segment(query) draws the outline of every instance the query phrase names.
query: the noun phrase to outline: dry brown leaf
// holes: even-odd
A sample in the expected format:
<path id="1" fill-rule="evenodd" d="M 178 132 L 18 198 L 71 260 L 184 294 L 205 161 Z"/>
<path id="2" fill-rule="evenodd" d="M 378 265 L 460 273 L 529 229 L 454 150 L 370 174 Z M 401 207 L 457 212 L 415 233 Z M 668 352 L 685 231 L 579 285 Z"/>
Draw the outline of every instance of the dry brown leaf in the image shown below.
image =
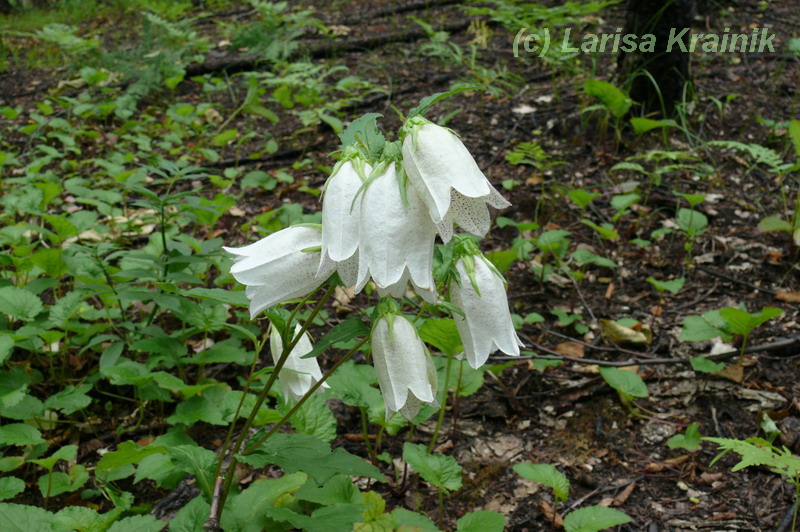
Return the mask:
<path id="1" fill-rule="evenodd" d="M 719 376 L 729 380 L 736 383 L 742 383 L 744 378 L 744 370 L 740 360 L 734 364 L 729 365 L 725 367 L 725 368 L 718 372 L 713 373 L 713 375 Z"/>
<path id="2" fill-rule="evenodd" d="M 604 296 L 606 300 L 611 300 L 615 291 L 615 284 L 611 281 L 608 286 Z"/>
<path id="3" fill-rule="evenodd" d="M 663 460 L 664 464 L 672 466 L 680 465 L 686 462 L 692 456 L 687 454 L 688 455 L 682 455 L 677 457 Z"/>
<path id="4" fill-rule="evenodd" d="M 612 506 L 616 507 L 621 506 L 625 503 L 632 493 L 636 486 L 636 482 L 631 482 L 625 489 L 616 496 L 611 503 L 611 507 Z"/>
<path id="5" fill-rule="evenodd" d="M 789 303 L 800 303 L 800 291 L 781 291 L 776 294 L 775 298 L 778 300 Z"/>
<path id="6" fill-rule="evenodd" d="M 583 358 L 585 353 L 584 346 L 576 342 L 564 342 L 555 346 L 555 351 L 561 354 L 576 358 Z"/>
<path id="7" fill-rule="evenodd" d="M 563 519 L 548 502 L 543 500 L 538 505 L 539 510 L 542 512 L 547 520 L 552 523 L 558 528 L 561 528 L 563 525 Z"/>
<path id="8" fill-rule="evenodd" d="M 630 327 L 625 327 L 612 320 L 604 320 L 599 320 L 602 332 L 609 340 L 615 343 L 625 343 L 637 345 L 649 345 L 652 340 L 652 333 L 649 328 L 640 324 L 636 328 Z"/>

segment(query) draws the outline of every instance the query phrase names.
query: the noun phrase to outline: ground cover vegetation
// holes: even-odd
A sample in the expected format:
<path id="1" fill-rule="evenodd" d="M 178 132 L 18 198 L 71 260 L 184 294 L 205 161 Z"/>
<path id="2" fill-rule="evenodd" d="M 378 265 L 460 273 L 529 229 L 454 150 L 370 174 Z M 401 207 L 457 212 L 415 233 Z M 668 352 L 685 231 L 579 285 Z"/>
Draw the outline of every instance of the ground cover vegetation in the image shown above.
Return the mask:
<path id="1" fill-rule="evenodd" d="M 619 53 L 593 46 L 586 36 L 619 33 L 631 16 L 629 5 L 612 1 L 570 2 L 269 2 L 261 0 L 0 1 L 0 521 L 3 531 L 284 530 L 532 530 L 797 530 L 800 493 L 800 331 L 798 326 L 800 223 L 800 15 L 790 2 L 696 2 L 691 13 L 692 34 L 775 34 L 774 50 L 688 51 L 691 83 L 660 109 L 657 83 L 646 107 L 629 96 L 649 73 L 629 69 Z M 554 44 L 540 55 L 517 38 L 548 33 Z"/>

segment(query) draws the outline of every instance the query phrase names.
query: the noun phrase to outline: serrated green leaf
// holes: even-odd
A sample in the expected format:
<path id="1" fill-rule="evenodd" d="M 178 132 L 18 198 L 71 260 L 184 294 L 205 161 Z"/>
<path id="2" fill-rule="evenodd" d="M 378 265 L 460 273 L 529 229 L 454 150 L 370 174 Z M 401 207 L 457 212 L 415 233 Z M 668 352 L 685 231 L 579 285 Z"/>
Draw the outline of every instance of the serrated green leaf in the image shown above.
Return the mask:
<path id="1" fill-rule="evenodd" d="M 114 522 L 108 530 L 108 532 L 160 532 L 164 527 L 165 523 L 150 515 L 134 515 Z"/>
<path id="2" fill-rule="evenodd" d="M 14 497 L 25 490 L 25 483 L 22 479 L 15 477 L 2 477 L 0 480 L 0 500 L 6 500 Z"/>
<path id="3" fill-rule="evenodd" d="M 460 336 L 454 320 L 448 318 L 440 319 L 432 318 L 425 321 L 418 330 L 421 339 L 427 343 L 434 346 L 441 352 L 445 354 L 454 355 L 460 351 L 462 345 Z"/>
<path id="4" fill-rule="evenodd" d="M 6 286 L 0 289 L 0 313 L 6 314 L 24 321 L 32 321 L 41 311 L 43 307 L 41 300 L 34 294 L 24 289 L 13 286 Z"/>
<path id="5" fill-rule="evenodd" d="M 288 473 L 302 471 L 309 474 L 320 484 L 324 483 L 334 475 L 338 473 L 356 476 L 364 476 L 383 481 L 384 477 L 376 467 L 357 456 L 350 453 L 341 447 L 332 451 L 328 444 L 311 435 L 303 434 L 285 434 L 279 433 L 272 436 L 256 450 L 247 455 L 239 457 L 240 461 L 256 467 L 263 467 L 268 464 L 276 464 L 280 466 Z"/>
<path id="6" fill-rule="evenodd" d="M 303 473 L 288 473 L 279 479 L 263 479 L 255 482 L 231 500 L 222 515 L 222 530 L 235 530 L 243 532 L 259 532 L 267 529 L 266 512 L 283 496 L 294 493 L 305 483 L 308 477 Z"/>
<path id="7" fill-rule="evenodd" d="M 0 530 L 7 532 L 56 532 L 56 528 L 52 523 L 54 518 L 54 514 L 39 507 L 8 503 L 0 503 Z"/>
<path id="8" fill-rule="evenodd" d="M 90 405 L 92 399 L 86 394 L 93 388 L 89 383 L 76 388 L 76 387 L 69 385 L 55 394 L 47 398 L 44 403 L 44 408 L 47 409 L 61 410 L 62 414 L 69 415 Z"/>
<path id="9" fill-rule="evenodd" d="M 200 494 L 178 511 L 175 516 L 169 523 L 169 532 L 196 532 L 203 529 L 203 526 L 207 520 L 210 510 L 210 506 Z"/>
<path id="10" fill-rule="evenodd" d="M 9 358 L 14 347 L 15 343 L 14 339 L 9 335 L 0 335 L 0 364 L 2 364 Z"/>
<path id="11" fill-rule="evenodd" d="M 168 452 L 176 468 L 187 473 L 194 475 L 196 482 L 204 495 L 210 499 L 213 493 L 214 485 L 215 480 L 213 476 L 217 463 L 217 455 L 212 451 L 196 445 L 179 445 L 169 447 Z"/>
<path id="12" fill-rule="evenodd" d="M 40 433 L 36 428 L 22 423 L 16 423 L 0 426 L 0 445 L 29 446 L 40 444 L 45 442 Z"/>
<path id="13" fill-rule="evenodd" d="M 503 515 L 497 512 L 491 511 L 477 511 L 466 514 L 457 521 L 457 532 L 504 532 L 506 520 Z"/>
<path id="14" fill-rule="evenodd" d="M 130 440 L 120 443 L 116 451 L 109 452 L 103 455 L 96 465 L 96 471 L 102 473 L 109 472 L 115 469 L 131 464 L 136 464 L 148 455 L 159 453 L 167 453 L 167 448 L 160 446 L 152 446 L 141 447 Z"/>
<path id="15" fill-rule="evenodd" d="M 631 518 L 624 513 L 618 510 L 601 506 L 590 506 L 573 511 L 564 518 L 563 525 L 566 532 L 597 532 L 609 528 L 630 522 Z"/>
<path id="16" fill-rule="evenodd" d="M 336 325 L 318 340 L 311 351 L 301 358 L 310 358 L 315 357 L 326 350 L 329 347 L 336 344 L 347 342 L 358 337 L 369 336 L 370 330 L 366 326 L 361 319 L 354 317 Z"/>
<path id="17" fill-rule="evenodd" d="M 314 510 L 310 516 L 297 513 L 287 508 L 277 507 L 269 508 L 266 512 L 269 517 L 278 521 L 290 523 L 295 528 L 310 532 L 329 532 L 335 530 L 353 530 L 353 525 L 363 518 L 363 506 L 359 504 L 335 504 Z"/>
<path id="18" fill-rule="evenodd" d="M 337 425 L 336 420 L 327 403 L 320 394 L 314 394 L 309 397 L 291 417 L 290 422 L 293 427 L 298 433 L 309 434 L 314 436 L 324 442 L 329 443 L 335 439 Z"/>
<path id="19" fill-rule="evenodd" d="M 79 506 L 68 506 L 57 513 L 54 518 L 54 523 L 63 530 L 75 530 L 81 532 L 105 532 L 108 526 L 107 517 L 102 516 L 96 511 L 90 508 Z"/>
<path id="20" fill-rule="evenodd" d="M 420 474 L 422 478 L 439 489 L 451 492 L 460 489 L 462 485 L 462 468 L 453 457 L 440 454 L 430 454 L 424 445 L 405 442 L 403 449 L 403 458 L 413 470 Z"/>
<path id="21" fill-rule="evenodd" d="M 552 489 L 556 500 L 566 501 L 569 495 L 570 483 L 566 476 L 557 469 L 551 464 L 534 464 L 526 462 L 513 465 L 513 470 L 521 476 L 527 479 L 544 485 Z"/>

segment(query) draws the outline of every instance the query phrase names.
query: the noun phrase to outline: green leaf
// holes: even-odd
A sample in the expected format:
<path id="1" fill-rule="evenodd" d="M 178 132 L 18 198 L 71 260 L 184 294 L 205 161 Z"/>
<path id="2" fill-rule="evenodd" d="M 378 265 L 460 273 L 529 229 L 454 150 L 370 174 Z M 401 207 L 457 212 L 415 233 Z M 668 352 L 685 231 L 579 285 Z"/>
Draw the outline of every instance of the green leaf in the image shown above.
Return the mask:
<path id="1" fill-rule="evenodd" d="M 51 472 L 41 476 L 38 480 L 38 486 L 43 497 L 47 497 L 48 492 L 50 496 L 57 496 L 61 494 L 78 490 L 88 481 L 89 475 L 84 466 L 78 464 L 70 468 L 69 474 L 61 472 Z"/>
<path id="2" fill-rule="evenodd" d="M 616 263 L 606 258 L 597 255 L 585 249 L 578 249 L 572 253 L 572 257 L 578 265 L 589 264 L 594 264 L 601 267 L 612 268 L 612 269 L 617 267 Z"/>
<path id="3" fill-rule="evenodd" d="M 725 364 L 721 362 L 714 362 L 714 361 L 702 356 L 698 356 L 690 359 L 690 363 L 694 371 L 701 373 L 715 373 L 720 371 L 725 368 Z"/>
<path id="4" fill-rule="evenodd" d="M 147 456 L 158 453 L 162 454 L 167 452 L 167 448 L 160 446 L 153 446 L 141 447 L 131 441 L 125 441 L 119 445 L 116 451 L 109 452 L 103 455 L 96 465 L 96 471 L 100 473 L 105 473 L 124 466 L 137 463 Z"/>
<path id="5" fill-rule="evenodd" d="M 426 516 L 403 508 L 397 507 L 391 513 L 400 531 L 417 532 L 440 532 L 437 525 Z"/>
<path id="6" fill-rule="evenodd" d="M 69 506 L 60 510 L 54 517 L 53 522 L 58 526 L 60 530 L 75 530 L 81 532 L 105 532 L 108 526 L 109 517 L 101 516 L 98 512 L 90 508 L 79 506 Z"/>
<path id="7" fill-rule="evenodd" d="M 286 495 L 296 492 L 306 481 L 308 477 L 303 473 L 288 473 L 277 479 L 264 479 L 256 481 L 230 501 L 222 515 L 222 530 L 234 530 L 242 532 L 259 532 L 263 530 L 268 530 L 266 513 L 278 500 Z"/>
<path id="8" fill-rule="evenodd" d="M 216 288 L 212 289 L 195 287 L 188 290 L 182 290 L 181 294 L 185 296 L 218 302 L 240 307 L 247 307 L 249 303 L 244 290 L 226 290 Z"/>
<path id="9" fill-rule="evenodd" d="M 9 315 L 24 321 L 32 321 L 41 311 L 43 307 L 41 300 L 35 295 L 27 290 L 13 286 L 7 286 L 0 289 L 0 313 Z"/>
<path id="10" fill-rule="evenodd" d="M 221 147 L 227 144 L 239 136 L 238 130 L 234 129 L 227 129 L 212 138 L 211 143 L 217 147 Z"/>
<path id="11" fill-rule="evenodd" d="M 403 459 L 425 480 L 434 486 L 445 491 L 456 491 L 462 487 L 462 468 L 453 457 L 440 454 L 430 454 L 425 445 L 406 442 L 403 448 Z"/>
<path id="12" fill-rule="evenodd" d="M 176 408 L 175 413 L 166 420 L 171 424 L 183 424 L 191 426 L 200 421 L 219 426 L 227 425 L 222 408 L 222 405 L 211 400 L 204 395 L 196 395 L 178 404 Z"/>
<path id="13" fill-rule="evenodd" d="M 484 89 L 480 86 L 469 86 L 467 87 L 461 87 L 445 92 L 436 93 L 420 100 L 419 105 L 411 109 L 406 119 L 420 115 L 424 115 L 430 107 L 441 101 L 461 92 L 473 91 Z"/>
<path id="14" fill-rule="evenodd" d="M 703 316 L 688 316 L 683 319 L 683 324 L 680 336 L 680 341 L 695 342 L 699 342 L 708 340 L 720 336 L 724 335 L 724 332 L 711 324 Z"/>
<path id="15" fill-rule="evenodd" d="M 177 359 L 187 354 L 188 350 L 187 346 L 182 342 L 175 338 L 168 336 L 155 336 L 157 337 L 146 338 L 138 341 L 131 345 L 131 349 L 149 353 L 161 354 L 172 358 Z"/>
<path id="16" fill-rule="evenodd" d="M 0 500 L 6 500 L 14 497 L 25 490 L 25 483 L 22 479 L 15 477 L 2 477 L 0 480 Z"/>
<path id="17" fill-rule="evenodd" d="M 639 375 L 634 372 L 613 367 L 600 367 L 599 371 L 604 380 L 613 388 L 622 394 L 628 397 L 636 397 L 643 398 L 648 396 L 648 390 L 646 385 Z"/>
<path id="18" fill-rule="evenodd" d="M 377 113 L 368 113 L 358 118 L 350 123 L 344 131 L 338 134 L 340 140 L 342 149 L 352 146 L 360 145 L 367 150 L 367 157 L 373 161 L 377 160 L 381 153 L 385 144 L 385 139 L 383 134 L 377 126 L 377 119 L 384 115 Z"/>
<path id="19" fill-rule="evenodd" d="M 217 463 L 217 455 L 212 451 L 196 445 L 179 445 L 167 447 L 168 453 L 177 469 L 194 475 L 196 482 L 204 495 L 210 499 L 213 493 L 214 485 L 215 480 L 213 476 Z"/>
<path id="20" fill-rule="evenodd" d="M 630 522 L 631 518 L 624 513 L 618 510 L 606 507 L 598 506 L 590 506 L 573 511 L 564 518 L 563 525 L 566 532 L 597 532 L 609 528 Z"/>
<path id="21" fill-rule="evenodd" d="M 362 337 L 370 335 L 370 329 L 366 327 L 361 319 L 353 317 L 335 326 L 319 339 L 310 353 L 306 354 L 301 358 L 310 358 L 315 357 L 324 351 L 329 347 L 336 344 L 347 342 L 357 337 Z"/>
<path id="22" fill-rule="evenodd" d="M 490 511 L 475 511 L 465 515 L 457 521 L 457 532 L 503 532 L 506 522 L 504 516 L 498 512 Z"/>
<path id="23" fill-rule="evenodd" d="M 699 423 L 693 423 L 688 426 L 683 434 L 677 434 L 672 436 L 666 443 L 670 449 L 681 448 L 691 451 L 695 451 L 700 448 L 701 440 L 701 436 L 698 429 L 699 427 Z"/>
<path id="24" fill-rule="evenodd" d="M 266 513 L 271 518 L 283 522 L 288 522 L 295 528 L 310 532 L 324 532 L 352 530 L 355 523 L 363 519 L 363 506 L 359 504 L 336 504 L 315 509 L 310 516 L 299 514 L 287 508 L 279 507 L 269 508 Z"/>
<path id="25" fill-rule="evenodd" d="M 445 354 L 454 355 L 460 351 L 462 345 L 460 336 L 454 320 L 447 318 L 442 319 L 432 318 L 425 321 L 419 329 L 418 332 L 422 340 L 434 346 L 441 352 Z"/>
<path id="26" fill-rule="evenodd" d="M 564 501 L 568 499 L 570 484 L 566 476 L 557 469 L 551 464 L 536 464 L 526 462 L 513 465 L 513 470 L 522 477 L 537 483 L 543 484 L 553 490 L 554 495 L 557 500 Z"/>
<path id="27" fill-rule="evenodd" d="M 207 521 L 210 510 L 210 506 L 200 494 L 178 511 L 175 516 L 169 523 L 169 532 L 196 532 L 203 529 L 203 525 Z"/>
<path id="28" fill-rule="evenodd" d="M 364 476 L 383 481 L 384 477 L 376 467 L 357 456 L 350 453 L 341 447 L 332 451 L 328 444 L 311 435 L 303 434 L 285 434 L 279 433 L 273 435 L 257 449 L 248 455 L 240 456 L 238 460 L 255 467 L 263 467 L 268 464 L 277 464 L 287 473 L 302 471 L 312 476 L 318 483 L 322 484 L 338 473 L 356 476 Z"/>
<path id="29" fill-rule="evenodd" d="M 29 446 L 45 443 L 45 440 L 41 437 L 41 433 L 34 427 L 22 423 L 6 424 L 0 427 L 0 445 Z"/>
<path id="30" fill-rule="evenodd" d="M 292 416 L 290 419 L 290 423 L 298 433 L 309 434 L 314 436 L 324 442 L 328 443 L 334 440 L 336 436 L 337 421 L 321 394 L 313 394 L 308 398 Z M 288 411 L 288 404 L 285 410 Z"/>
<path id="31" fill-rule="evenodd" d="M 630 119 L 634 132 L 637 136 L 657 128 L 678 127 L 678 124 L 672 119 L 657 120 L 641 117 L 634 117 Z"/>
<path id="32" fill-rule="evenodd" d="M 571 189 L 567 194 L 568 198 L 577 206 L 581 208 L 587 207 L 594 199 L 600 195 L 599 193 L 590 193 L 583 189 Z"/>
<path id="33" fill-rule="evenodd" d="M 47 398 L 44 403 L 44 408 L 61 410 L 63 414 L 68 415 L 73 413 L 90 405 L 92 399 L 87 394 L 93 387 L 89 384 L 85 384 L 77 388 L 71 385 L 69 385 L 55 394 Z"/>
<path id="34" fill-rule="evenodd" d="M 697 235 L 704 231 L 708 225 L 708 219 L 703 213 L 690 209 L 682 208 L 678 210 L 676 217 L 676 222 L 679 228 L 690 236 Z"/>
<path id="35" fill-rule="evenodd" d="M 337 474 L 320 487 L 311 479 L 296 492 L 295 497 L 300 500 L 307 501 L 322 505 L 330 505 L 334 504 L 355 502 L 361 499 L 361 494 L 348 476 L 341 474 Z"/>
<path id="36" fill-rule="evenodd" d="M 589 80 L 584 83 L 584 90 L 587 94 L 600 100 L 604 107 L 616 118 L 620 118 L 628 112 L 633 102 L 625 93 L 611 83 L 600 80 Z"/>
<path id="37" fill-rule="evenodd" d="M 658 292 L 662 292 L 667 291 L 673 294 L 677 293 L 683 288 L 685 281 L 685 277 L 678 278 L 668 281 L 659 281 L 652 277 L 648 277 L 647 280 Z"/>
<path id="38" fill-rule="evenodd" d="M 160 532 L 164 527 L 165 523 L 150 515 L 134 515 L 114 522 L 108 530 L 108 532 Z"/>
<path id="39" fill-rule="evenodd" d="M 733 307 L 729 307 L 720 310 L 720 314 L 727 323 L 730 331 L 735 334 L 745 335 L 749 335 L 751 331 L 772 318 L 780 316 L 784 313 L 782 310 L 776 307 L 765 307 L 756 314 L 751 314 L 738 308 Z"/>
<path id="40" fill-rule="evenodd" d="M 518 258 L 518 251 L 515 249 L 510 249 L 508 250 L 490 251 L 485 253 L 485 257 L 502 273 L 506 273 Z"/>
<path id="41" fill-rule="evenodd" d="M 760 221 L 758 225 L 758 229 L 763 232 L 771 232 L 780 231 L 791 232 L 793 229 L 793 225 L 777 216 L 768 216 Z"/>
<path id="42" fill-rule="evenodd" d="M 3 364 L 10 356 L 16 341 L 9 335 L 0 335 L 0 364 Z"/>
<path id="43" fill-rule="evenodd" d="M 8 503 L 0 503 L 0 530 L 7 532 L 56 532 L 56 529 L 52 523 L 54 518 L 54 514 L 39 507 Z"/>
<path id="44" fill-rule="evenodd" d="M 800 159 L 800 121 L 796 120 L 792 120 L 789 125 L 789 132 L 794 148 L 796 156 Z M 794 41 L 795 53 L 800 58 L 800 39 L 796 38 L 791 41 Z"/>

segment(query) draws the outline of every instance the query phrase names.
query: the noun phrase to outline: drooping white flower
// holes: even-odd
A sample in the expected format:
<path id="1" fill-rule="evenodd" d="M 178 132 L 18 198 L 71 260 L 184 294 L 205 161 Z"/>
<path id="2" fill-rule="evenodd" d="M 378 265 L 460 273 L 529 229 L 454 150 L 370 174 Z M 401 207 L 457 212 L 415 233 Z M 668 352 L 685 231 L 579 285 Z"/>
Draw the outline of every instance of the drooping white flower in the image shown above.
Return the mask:
<path id="1" fill-rule="evenodd" d="M 386 405 L 387 419 L 393 413 L 398 411 L 409 420 L 415 418 L 423 403 L 437 406 L 436 395 L 438 384 L 436 372 L 430 354 L 411 323 L 403 315 L 392 314 L 379 318 L 373 329 L 371 341 L 372 345 L 372 357 L 379 383 Z"/>
<path id="2" fill-rule="evenodd" d="M 363 178 L 372 171 L 372 167 L 357 155 L 343 161 L 333 172 L 326 183 L 323 196 L 322 219 L 322 247 L 319 271 L 323 274 L 335 267 L 345 286 L 353 286 L 357 283 L 358 267 L 359 223 L 361 212 L 361 201 L 354 201 L 363 183 Z"/>
<path id="3" fill-rule="evenodd" d="M 504 281 L 499 273 L 483 255 L 463 255 L 455 264 L 460 277 L 460 283 L 453 282 L 450 286 L 451 301 L 464 312 L 465 318 L 457 314 L 454 317 L 463 344 L 466 357 L 470 365 L 476 369 L 486 362 L 490 354 L 498 349 L 510 356 L 520 355 L 519 347 L 523 346 L 514 329 L 509 309 Z"/>
<path id="4" fill-rule="evenodd" d="M 483 237 L 488 231 L 491 223 L 487 204 L 497 208 L 506 208 L 511 204 L 492 186 L 460 139 L 449 130 L 432 123 L 420 117 L 409 119 L 404 129 L 405 136 L 402 149 L 403 163 L 411 183 L 424 203 L 443 240 L 447 242 L 452 238 L 454 222 L 469 233 Z"/>
<path id="5" fill-rule="evenodd" d="M 285 395 L 298 400 L 317 382 L 322 379 L 322 373 L 316 358 L 300 358 L 313 350 L 310 334 L 306 333 L 298 341 L 288 356 L 279 374 L 278 378 L 284 390 Z M 270 346 L 273 360 L 276 365 L 283 351 L 283 343 L 279 332 L 273 327 L 270 337 Z M 295 335 L 303 328 L 298 324 L 295 329 Z M 327 388 L 328 384 L 324 383 L 320 387 Z"/>
<path id="6" fill-rule="evenodd" d="M 246 286 L 246 294 L 250 302 L 251 319 L 267 308 L 290 299 L 305 296 L 320 286 L 332 272 L 319 272 L 321 237 L 320 226 L 290 226 L 249 245 L 239 248 L 223 247 L 226 251 L 234 255 L 234 263 L 231 268 L 231 273 L 236 280 Z"/>
<path id="7" fill-rule="evenodd" d="M 359 263 L 356 293 L 363 288 L 371 276 L 378 288 L 379 294 L 390 294 L 395 297 L 402 297 L 410 280 L 419 295 L 431 303 L 436 300 L 435 284 L 432 273 L 434 245 L 436 230 L 423 204 L 411 187 L 406 188 L 407 205 L 403 200 L 394 162 L 374 170 L 380 173 L 371 181 L 362 194 L 361 216 L 359 230 Z"/>

